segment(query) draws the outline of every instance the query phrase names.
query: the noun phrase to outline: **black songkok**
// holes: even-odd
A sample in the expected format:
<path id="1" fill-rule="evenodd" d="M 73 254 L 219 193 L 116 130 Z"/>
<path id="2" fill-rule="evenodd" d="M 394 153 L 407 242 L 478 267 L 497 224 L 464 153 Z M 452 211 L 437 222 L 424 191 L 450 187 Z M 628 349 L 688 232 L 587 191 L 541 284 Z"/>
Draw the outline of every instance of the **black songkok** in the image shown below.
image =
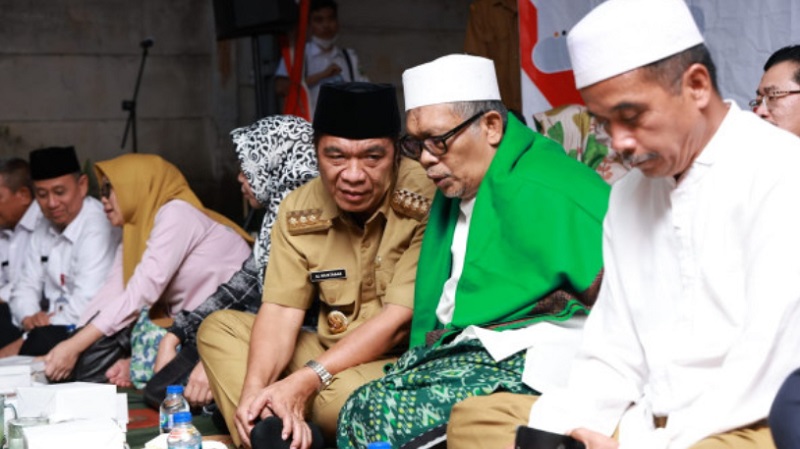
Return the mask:
<path id="1" fill-rule="evenodd" d="M 74 147 L 71 146 L 67 147 L 50 147 L 38 149 L 31 152 L 29 158 L 31 177 L 33 181 L 52 179 L 65 175 L 81 171 L 79 162 Z"/>
<path id="2" fill-rule="evenodd" d="M 319 137 L 324 134 L 355 140 L 386 137 L 395 139 L 400 131 L 400 120 L 395 87 L 390 84 L 380 84 L 360 82 L 323 84 L 320 89 L 313 122 L 314 134 Z"/>

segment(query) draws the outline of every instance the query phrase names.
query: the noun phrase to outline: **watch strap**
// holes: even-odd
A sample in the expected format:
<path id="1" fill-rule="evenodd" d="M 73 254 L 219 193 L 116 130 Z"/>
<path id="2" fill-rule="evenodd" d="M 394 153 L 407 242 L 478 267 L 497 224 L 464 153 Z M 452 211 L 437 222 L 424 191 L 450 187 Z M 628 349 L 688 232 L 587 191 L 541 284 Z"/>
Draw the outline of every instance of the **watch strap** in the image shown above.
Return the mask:
<path id="1" fill-rule="evenodd" d="M 329 371 L 321 364 L 314 360 L 309 360 L 305 365 L 313 370 L 319 377 L 321 381 L 320 391 L 326 388 L 332 383 L 333 377 Z"/>

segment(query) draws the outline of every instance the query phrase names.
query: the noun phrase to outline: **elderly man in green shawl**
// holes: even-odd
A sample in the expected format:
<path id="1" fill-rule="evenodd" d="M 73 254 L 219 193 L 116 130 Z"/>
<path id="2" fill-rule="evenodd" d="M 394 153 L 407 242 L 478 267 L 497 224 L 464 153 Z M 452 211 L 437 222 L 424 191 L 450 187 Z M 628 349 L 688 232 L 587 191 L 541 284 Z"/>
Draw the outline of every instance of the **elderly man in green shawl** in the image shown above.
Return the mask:
<path id="1" fill-rule="evenodd" d="M 403 75 L 408 134 L 399 141 L 405 155 L 419 161 L 438 188 L 430 213 L 418 266 L 410 350 L 387 370 L 387 375 L 356 390 L 341 411 L 338 429 L 338 448 L 365 447 L 369 441 L 390 441 L 393 447 L 430 447 L 444 443 L 446 427 L 452 406 L 469 396 L 507 392 L 535 395 L 563 382 L 579 342 L 584 319 L 596 296 L 602 271 L 602 223 L 608 204 L 609 186 L 593 171 L 568 157 L 558 144 L 538 134 L 509 114 L 500 99 L 493 63 L 488 59 L 465 55 L 449 55 L 406 71 Z"/>

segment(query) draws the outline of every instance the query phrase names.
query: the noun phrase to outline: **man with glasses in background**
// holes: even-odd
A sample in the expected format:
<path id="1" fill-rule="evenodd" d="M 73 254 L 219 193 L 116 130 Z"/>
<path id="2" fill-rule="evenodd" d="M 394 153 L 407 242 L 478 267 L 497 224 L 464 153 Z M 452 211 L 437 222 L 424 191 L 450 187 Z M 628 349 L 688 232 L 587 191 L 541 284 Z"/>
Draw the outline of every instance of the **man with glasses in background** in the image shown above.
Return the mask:
<path id="1" fill-rule="evenodd" d="M 566 378 L 572 354 L 580 339 L 583 321 L 596 296 L 602 267 L 601 230 L 610 188 L 595 172 L 566 156 L 562 147 L 528 128 L 507 111 L 500 98 L 493 62 L 483 57 L 450 55 L 405 71 L 403 75 L 408 135 L 399 140 L 402 153 L 419 161 L 438 188 L 423 241 L 416 283 L 410 349 L 389 369 L 387 375 L 356 390 L 341 411 L 338 434 L 338 448 L 365 447 L 369 441 L 386 441 L 401 448 L 444 445 L 446 427 L 452 406 L 470 396 L 491 394 L 501 391 L 535 395 Z"/>
<path id="2" fill-rule="evenodd" d="M 756 92 L 756 99 L 752 100 L 749 105 L 755 113 L 767 121 L 796 135 L 800 136 L 800 94 L 800 71 L 800 44 L 781 48 L 770 56 L 764 66 L 764 71 L 758 88 Z"/>
<path id="3" fill-rule="evenodd" d="M 754 112 L 769 122 L 794 134 L 800 136 L 800 94 L 800 67 L 800 44 L 781 48 L 771 55 L 765 64 L 761 81 L 756 92 L 757 97 L 749 103 Z M 800 368 L 790 375 L 781 387 L 770 410 L 769 422 L 772 435 L 778 449 L 800 447 Z"/>

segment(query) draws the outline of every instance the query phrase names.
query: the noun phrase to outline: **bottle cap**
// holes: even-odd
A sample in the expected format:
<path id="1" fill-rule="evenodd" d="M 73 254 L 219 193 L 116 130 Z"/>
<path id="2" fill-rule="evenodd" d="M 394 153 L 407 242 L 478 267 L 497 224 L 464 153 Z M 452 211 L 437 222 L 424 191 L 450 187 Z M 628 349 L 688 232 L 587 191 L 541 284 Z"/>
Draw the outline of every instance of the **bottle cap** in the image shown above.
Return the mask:
<path id="1" fill-rule="evenodd" d="M 192 419 L 192 416 L 190 412 L 178 412 L 173 415 L 173 421 L 175 424 L 182 423 L 191 423 Z"/>
<path id="2" fill-rule="evenodd" d="M 377 442 L 372 442 L 367 445 L 367 449 L 391 449 L 392 447 L 390 443 L 389 442 L 381 441 L 375 441 Z"/>
<path id="3" fill-rule="evenodd" d="M 185 388 L 181 385 L 169 385 L 166 390 L 166 394 L 183 394 Z"/>

